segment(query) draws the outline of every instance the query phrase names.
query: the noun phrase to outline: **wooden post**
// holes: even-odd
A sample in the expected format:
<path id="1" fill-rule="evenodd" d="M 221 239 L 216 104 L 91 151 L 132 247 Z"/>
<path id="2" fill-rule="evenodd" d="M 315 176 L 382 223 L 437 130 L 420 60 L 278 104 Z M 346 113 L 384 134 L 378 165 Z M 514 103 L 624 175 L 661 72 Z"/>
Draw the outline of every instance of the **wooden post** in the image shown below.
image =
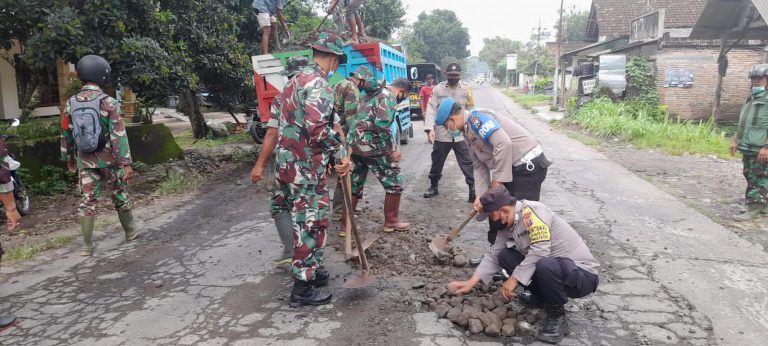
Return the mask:
<path id="1" fill-rule="evenodd" d="M 559 18 L 559 23 L 557 37 L 556 60 L 556 71 L 555 75 L 557 79 L 554 82 L 554 95 L 553 106 L 558 107 L 562 99 L 559 94 L 563 91 L 563 98 L 564 96 L 564 92 L 561 87 L 562 85 L 560 81 L 563 79 L 564 81 L 564 66 L 561 65 L 562 41 L 563 31 L 563 8 L 564 0 L 561 0 Z"/>
<path id="2" fill-rule="evenodd" d="M 727 33 L 721 34 L 720 51 L 717 61 L 718 65 L 718 73 L 717 77 L 715 94 L 711 119 L 713 124 L 713 128 L 717 128 L 718 124 L 718 120 L 720 115 L 720 103 L 722 95 L 722 88 L 723 78 L 726 72 L 727 66 L 727 56 L 726 43 L 728 35 Z"/>

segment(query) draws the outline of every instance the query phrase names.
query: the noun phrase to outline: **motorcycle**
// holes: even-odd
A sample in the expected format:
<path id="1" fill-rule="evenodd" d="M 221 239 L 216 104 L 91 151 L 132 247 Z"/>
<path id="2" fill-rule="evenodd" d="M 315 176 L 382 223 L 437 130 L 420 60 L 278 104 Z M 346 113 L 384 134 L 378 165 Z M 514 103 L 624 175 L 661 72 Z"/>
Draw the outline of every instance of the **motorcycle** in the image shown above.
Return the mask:
<path id="1" fill-rule="evenodd" d="M 17 209 L 22 216 L 28 215 L 31 211 L 31 207 L 30 198 L 27 189 L 17 171 L 21 166 L 20 162 L 16 161 L 16 156 L 12 153 L 9 152 L 7 157 L 5 158 L 5 162 L 9 167 L 14 189 L 13 191 Z M 5 140 L 13 138 L 19 138 L 16 135 L 0 134 L 0 146 L 5 147 Z M 15 128 L 19 126 L 20 122 L 18 119 L 14 119 L 9 128 Z M 0 207 L 0 211 L 4 211 L 2 207 Z"/>

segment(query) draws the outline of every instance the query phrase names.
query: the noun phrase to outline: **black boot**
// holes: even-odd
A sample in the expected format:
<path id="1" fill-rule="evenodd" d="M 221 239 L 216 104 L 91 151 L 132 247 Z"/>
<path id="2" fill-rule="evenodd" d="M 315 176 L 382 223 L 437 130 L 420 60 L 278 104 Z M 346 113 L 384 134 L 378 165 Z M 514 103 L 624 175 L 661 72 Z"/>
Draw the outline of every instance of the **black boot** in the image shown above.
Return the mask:
<path id="1" fill-rule="evenodd" d="M 530 308 L 538 308 L 540 309 L 545 307 L 545 303 L 536 295 L 530 291 L 526 289 L 521 294 L 517 295 L 518 300 L 524 305 Z"/>
<path id="2" fill-rule="evenodd" d="M 322 287 L 327 285 L 329 281 L 330 276 L 328 272 L 326 271 L 320 270 L 318 269 L 315 274 L 315 279 L 310 282 L 316 287 Z"/>
<path id="3" fill-rule="evenodd" d="M 474 203 L 474 202 L 476 198 L 476 194 L 474 185 L 469 185 L 469 193 L 467 202 L 470 203 Z"/>
<path id="4" fill-rule="evenodd" d="M 330 303 L 332 296 L 333 295 L 329 292 L 322 291 L 310 283 L 302 280 L 295 279 L 290 299 L 289 306 L 295 308 L 307 305 L 322 305 Z"/>
<path id="5" fill-rule="evenodd" d="M 425 198 L 431 198 L 436 196 L 439 195 L 438 186 L 437 182 L 432 182 L 430 187 L 427 192 L 422 196 Z"/>
<path id="6" fill-rule="evenodd" d="M 543 323 L 538 335 L 538 340 L 550 343 L 559 343 L 564 337 L 570 333 L 565 314 L 564 305 L 556 305 L 546 304 L 545 307 L 547 314 L 547 316 Z"/>

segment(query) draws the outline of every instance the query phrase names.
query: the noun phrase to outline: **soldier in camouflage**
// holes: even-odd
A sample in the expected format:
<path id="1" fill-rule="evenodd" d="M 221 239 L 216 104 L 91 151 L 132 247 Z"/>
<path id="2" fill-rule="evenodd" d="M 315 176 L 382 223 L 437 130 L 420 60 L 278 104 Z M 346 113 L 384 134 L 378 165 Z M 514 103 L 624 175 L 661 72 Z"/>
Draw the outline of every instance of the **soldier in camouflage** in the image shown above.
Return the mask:
<path id="1" fill-rule="evenodd" d="M 273 188 L 272 193 L 271 214 L 273 219 L 283 246 L 283 250 L 280 256 L 275 260 L 275 264 L 287 264 L 292 262 L 293 252 L 293 224 L 291 216 L 291 207 L 285 198 L 279 195 L 280 191 Z M 251 172 L 251 180 L 255 183 L 259 181 L 263 178 L 264 168 L 268 159 L 273 157 L 277 142 L 279 121 L 278 116 L 280 114 L 281 106 L 286 95 L 281 92 L 274 99 L 271 105 L 270 112 L 270 119 L 267 124 L 267 132 L 264 138 L 260 155 Z M 301 69 L 309 65 L 309 61 L 306 57 L 300 56 L 290 57 L 286 62 L 286 69 L 279 74 L 291 79 L 302 70 Z"/>
<path id="2" fill-rule="evenodd" d="M 294 284 L 289 303 L 291 307 L 328 304 L 333 294 L 318 288 L 328 284 L 329 274 L 319 269 L 322 260 L 326 229 L 329 223 L 330 201 L 326 187 L 327 182 L 326 169 L 332 156 L 338 164 L 334 166 L 338 174 L 348 174 L 350 164 L 343 146 L 341 136 L 334 128 L 333 113 L 334 95 L 327 79 L 346 59 L 340 38 L 334 34 L 321 33 L 316 43 L 312 45 L 314 64 L 301 68 L 299 73 L 285 86 L 278 115 L 275 198 L 275 205 L 290 205 L 294 240 L 292 269 Z"/>
<path id="3" fill-rule="evenodd" d="M 355 77 L 365 81 L 364 88 L 365 95 L 361 100 L 356 119 L 354 130 L 350 130 L 349 144 L 352 149 L 352 160 L 354 168 L 352 174 L 352 202 L 353 208 L 362 197 L 367 174 L 370 169 L 375 174 L 385 191 L 384 209 L 385 217 L 384 232 L 405 231 L 410 229 L 410 224 L 400 222 L 398 215 L 401 195 L 403 190 L 403 178 L 399 164 L 400 154 L 396 147 L 397 138 L 393 136 L 391 129 L 396 117 L 397 105 L 408 95 L 409 85 L 408 81 L 404 79 L 395 80 L 387 92 L 367 67 L 360 67 L 354 73 Z M 344 227 L 346 215 L 343 214 L 342 221 Z"/>
<path id="4" fill-rule="evenodd" d="M 738 221 L 745 221 L 753 219 L 759 216 L 761 212 L 768 211 L 768 108 L 766 104 L 768 100 L 768 64 L 760 64 L 755 66 L 749 71 L 748 76 L 751 80 L 751 95 L 743 106 L 740 113 L 738 131 L 731 141 L 730 146 L 730 154 L 734 156 L 737 151 L 741 152 L 743 159 L 743 174 L 747 182 L 746 196 L 747 209 L 744 213 L 733 216 Z"/>
<path id="5" fill-rule="evenodd" d="M 334 111 L 340 118 L 340 125 L 345 136 L 345 138 L 349 138 L 349 129 L 354 127 L 355 120 L 359 104 L 360 92 L 362 88 L 363 82 L 350 73 L 349 77 L 340 81 L 333 87 L 335 100 L 334 107 Z M 333 220 L 340 220 L 343 204 L 343 196 L 341 188 L 341 180 L 337 179 L 336 189 L 334 191 L 332 203 L 333 207 Z"/>
<path id="6" fill-rule="evenodd" d="M 118 101 L 104 94 L 101 88 L 107 82 L 111 69 L 108 62 L 100 56 L 89 55 L 80 59 L 76 67 L 78 76 L 85 84 L 81 91 L 67 102 L 65 114 L 62 118 L 61 159 L 67 161 L 70 171 L 78 173 L 82 198 L 79 208 L 83 238 L 83 244 L 80 254 L 84 256 L 91 256 L 94 248 L 92 240 L 96 213 L 96 209 L 102 186 L 106 185 L 110 189 L 113 202 L 128 241 L 135 240 L 139 234 L 131 209 L 132 205 L 127 189 L 128 181 L 133 177 L 132 160 L 128 139 L 121 115 Z M 71 115 L 73 102 L 92 101 L 103 96 L 100 105 L 100 124 L 108 139 L 102 149 L 93 153 L 83 153 L 75 145 Z"/>

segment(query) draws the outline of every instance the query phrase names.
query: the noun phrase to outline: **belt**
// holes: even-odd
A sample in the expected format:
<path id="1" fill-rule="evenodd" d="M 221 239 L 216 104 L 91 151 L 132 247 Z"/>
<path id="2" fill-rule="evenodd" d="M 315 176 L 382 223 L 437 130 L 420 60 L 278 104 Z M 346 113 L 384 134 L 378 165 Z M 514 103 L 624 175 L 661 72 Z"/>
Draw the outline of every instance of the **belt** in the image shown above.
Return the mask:
<path id="1" fill-rule="evenodd" d="M 517 167 L 525 164 L 527 170 L 532 171 L 535 167 L 532 160 L 544 153 L 543 152 L 542 146 L 538 145 L 532 149 L 528 152 L 519 160 L 514 163 L 512 167 Z"/>

